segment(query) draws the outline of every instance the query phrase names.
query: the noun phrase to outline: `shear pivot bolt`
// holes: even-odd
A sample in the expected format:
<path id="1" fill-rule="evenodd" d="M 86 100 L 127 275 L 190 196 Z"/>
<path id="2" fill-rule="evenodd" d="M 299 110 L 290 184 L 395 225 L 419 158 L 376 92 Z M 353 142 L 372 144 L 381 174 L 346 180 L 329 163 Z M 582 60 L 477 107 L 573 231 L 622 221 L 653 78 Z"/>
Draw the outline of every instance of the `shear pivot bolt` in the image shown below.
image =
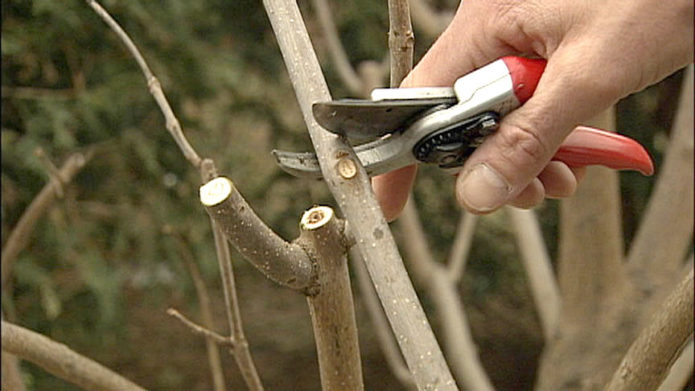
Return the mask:
<path id="1" fill-rule="evenodd" d="M 349 157 L 344 157 L 339 160 L 337 164 L 337 170 L 340 176 L 345 179 L 350 179 L 354 177 L 357 173 L 357 167 L 354 161 Z"/>

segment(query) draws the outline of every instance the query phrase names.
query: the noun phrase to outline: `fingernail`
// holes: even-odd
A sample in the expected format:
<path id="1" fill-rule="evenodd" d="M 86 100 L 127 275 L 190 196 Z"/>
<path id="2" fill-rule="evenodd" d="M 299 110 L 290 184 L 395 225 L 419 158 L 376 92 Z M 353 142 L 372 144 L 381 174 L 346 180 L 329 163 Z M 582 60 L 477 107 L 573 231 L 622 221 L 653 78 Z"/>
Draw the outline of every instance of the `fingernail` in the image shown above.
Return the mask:
<path id="1" fill-rule="evenodd" d="M 460 203 L 474 211 L 483 212 L 488 212 L 496 209 L 503 205 L 507 200 L 511 191 L 511 187 L 503 177 L 493 169 L 484 163 L 480 163 L 472 168 L 460 179 L 460 183 L 457 187 L 457 197 Z"/>

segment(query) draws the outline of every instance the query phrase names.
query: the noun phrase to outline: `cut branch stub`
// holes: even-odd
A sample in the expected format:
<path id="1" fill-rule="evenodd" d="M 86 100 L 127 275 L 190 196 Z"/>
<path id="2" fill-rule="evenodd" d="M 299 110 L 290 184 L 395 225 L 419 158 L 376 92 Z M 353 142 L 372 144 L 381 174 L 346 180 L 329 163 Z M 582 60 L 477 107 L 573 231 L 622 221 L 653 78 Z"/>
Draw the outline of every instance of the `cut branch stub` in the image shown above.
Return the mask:
<path id="1" fill-rule="evenodd" d="M 300 222 L 301 234 L 297 241 L 314 257 L 318 266 L 318 281 L 320 288 L 313 294 L 307 296 L 319 361 L 320 375 L 323 390 L 362 390 L 363 386 L 358 337 L 346 255 L 347 250 L 343 236 L 344 225 L 335 217 L 332 209 L 324 206 L 316 206 L 305 212 Z"/>
<path id="2" fill-rule="evenodd" d="M 219 225 L 226 237 L 245 258 L 268 278 L 281 285 L 300 290 L 307 289 L 313 286 L 315 282 L 314 269 L 310 258 L 299 245 L 287 242 L 281 238 L 266 225 L 255 213 L 237 190 L 230 179 L 223 177 L 218 177 L 208 182 L 200 188 L 200 200 L 213 220 Z"/>

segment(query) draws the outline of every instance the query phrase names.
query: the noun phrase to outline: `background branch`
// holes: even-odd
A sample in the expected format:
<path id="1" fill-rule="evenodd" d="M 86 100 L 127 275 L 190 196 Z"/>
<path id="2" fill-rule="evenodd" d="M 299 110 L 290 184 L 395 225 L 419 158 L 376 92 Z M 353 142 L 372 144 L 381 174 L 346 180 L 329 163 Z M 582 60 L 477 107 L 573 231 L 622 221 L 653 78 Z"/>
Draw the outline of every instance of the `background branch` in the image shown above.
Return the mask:
<path id="1" fill-rule="evenodd" d="M 460 282 L 463 276 L 469 252 L 472 244 L 475 231 L 475 227 L 478 220 L 478 216 L 462 210 L 460 216 L 452 246 L 449 255 L 447 264 L 449 275 L 456 283 Z"/>
<path id="2" fill-rule="evenodd" d="M 553 271 L 551 263 L 537 218 L 532 210 L 524 210 L 508 206 L 505 210 L 511 220 L 520 253 L 520 257 L 526 271 L 529 284 L 542 327 L 545 340 L 550 341 L 556 329 L 560 314 L 561 302 L 559 291 Z"/>
<path id="3" fill-rule="evenodd" d="M 449 11 L 437 11 L 425 0 L 409 0 L 413 21 L 416 27 L 426 35 L 431 38 L 437 37 L 449 24 L 453 18 L 454 13 Z"/>
<path id="4" fill-rule="evenodd" d="M 686 70 L 678 109 L 671 133 L 671 137 L 655 188 L 627 258 L 632 276 L 638 279 L 638 285 L 648 292 L 655 292 L 662 286 L 669 283 L 679 271 L 687 252 L 692 245 L 694 189 L 693 176 L 693 65 Z"/>
<path id="5" fill-rule="evenodd" d="M 42 335 L 3 320 L 1 333 L 2 337 L 2 350 L 39 366 L 54 375 L 79 386 L 84 389 L 89 390 L 120 391 L 135 391 L 144 389 L 98 363 L 75 352 L 63 344 L 54 341 Z"/>
<path id="6" fill-rule="evenodd" d="M 63 184 L 69 183 L 72 179 L 84 166 L 93 157 L 93 150 L 85 153 L 76 153 L 69 156 L 56 174 L 42 189 L 23 213 L 18 222 L 8 237 L 2 250 L 1 261 L 1 275 L 3 288 L 6 287 L 12 272 L 13 265 L 18 255 L 26 246 L 31 236 L 31 233 L 39 219 L 45 212 L 55 199 L 57 194 L 58 189 L 62 188 Z"/>
<path id="7" fill-rule="evenodd" d="M 326 41 L 331 58 L 340 77 L 344 84 L 353 94 L 362 95 L 368 93 L 362 80 L 356 73 L 349 60 L 341 41 L 329 6 L 327 0 L 313 0 L 312 2 Z"/>

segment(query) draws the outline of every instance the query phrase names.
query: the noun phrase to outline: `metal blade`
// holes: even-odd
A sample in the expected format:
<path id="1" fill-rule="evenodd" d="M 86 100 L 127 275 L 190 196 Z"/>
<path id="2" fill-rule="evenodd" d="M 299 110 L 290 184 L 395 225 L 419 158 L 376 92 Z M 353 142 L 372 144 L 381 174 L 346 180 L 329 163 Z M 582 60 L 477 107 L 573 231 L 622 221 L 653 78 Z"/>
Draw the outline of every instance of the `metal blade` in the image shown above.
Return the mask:
<path id="1" fill-rule="evenodd" d="M 356 146 L 354 150 L 361 163 L 370 177 L 388 172 L 407 165 L 417 163 L 411 151 L 413 142 L 410 138 L 404 137 L 399 134 L 394 134 L 378 140 Z M 322 175 L 317 157 L 314 153 L 301 153 L 273 150 L 272 152 L 276 159 L 277 163 L 283 170 L 296 177 L 320 179 Z"/>
<path id="2" fill-rule="evenodd" d="M 373 139 L 399 130 L 418 114 L 439 105 L 451 105 L 456 103 L 456 97 L 444 96 L 435 98 L 419 99 L 402 99 L 371 101 L 373 100 L 341 100 L 315 103 L 312 107 L 314 117 L 320 125 L 331 132 L 345 136 L 350 139 L 357 140 Z"/>

